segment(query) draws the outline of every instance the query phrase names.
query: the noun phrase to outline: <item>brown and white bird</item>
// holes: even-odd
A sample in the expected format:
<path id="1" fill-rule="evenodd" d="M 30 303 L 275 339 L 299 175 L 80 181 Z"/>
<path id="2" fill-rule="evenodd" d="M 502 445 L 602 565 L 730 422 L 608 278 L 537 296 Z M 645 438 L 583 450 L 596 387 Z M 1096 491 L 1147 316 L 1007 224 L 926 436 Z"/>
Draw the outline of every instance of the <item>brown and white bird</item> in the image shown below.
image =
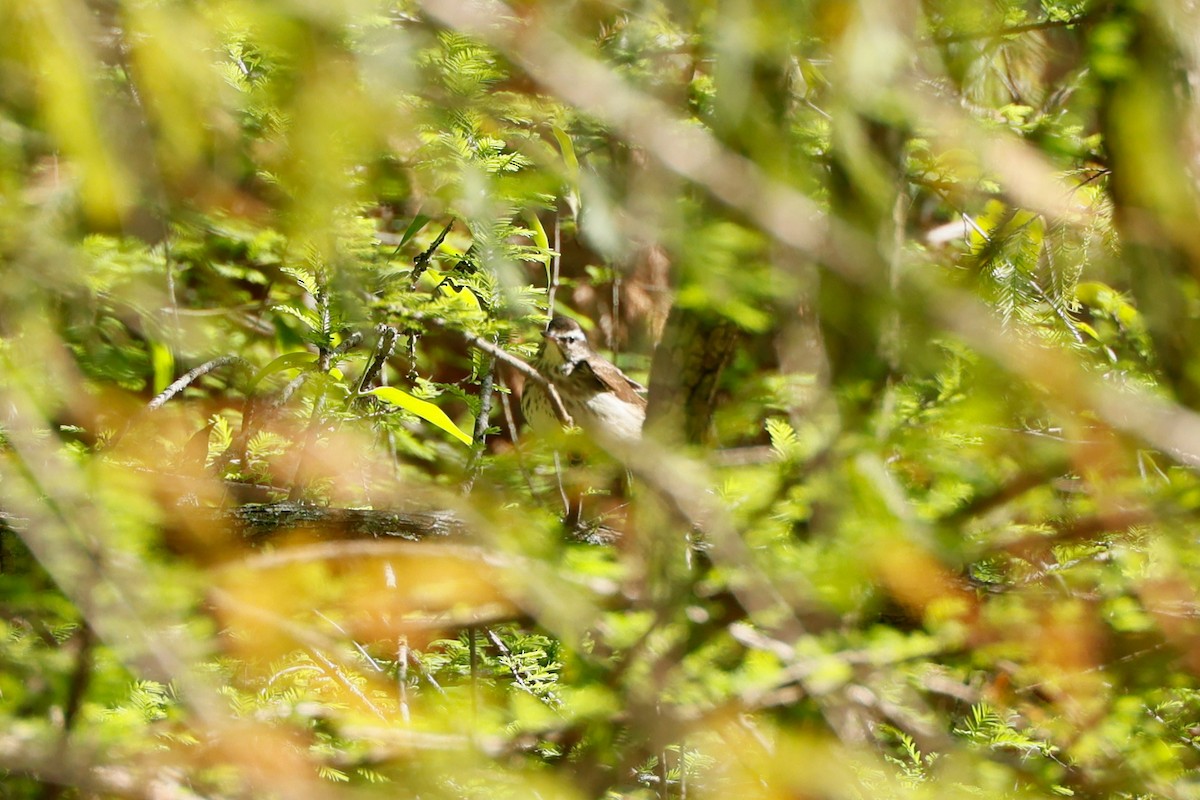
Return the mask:
<path id="1" fill-rule="evenodd" d="M 619 446 L 640 440 L 646 413 L 646 400 L 639 392 L 642 387 L 626 375 L 614 364 L 593 350 L 579 324 L 568 317 L 554 316 L 543 333 L 544 341 L 533 365 L 556 389 L 565 409 L 577 425 L 602 444 Z M 532 381 L 526 381 L 521 400 L 522 410 L 531 427 L 540 434 L 553 431 L 561 426 L 545 388 Z"/>

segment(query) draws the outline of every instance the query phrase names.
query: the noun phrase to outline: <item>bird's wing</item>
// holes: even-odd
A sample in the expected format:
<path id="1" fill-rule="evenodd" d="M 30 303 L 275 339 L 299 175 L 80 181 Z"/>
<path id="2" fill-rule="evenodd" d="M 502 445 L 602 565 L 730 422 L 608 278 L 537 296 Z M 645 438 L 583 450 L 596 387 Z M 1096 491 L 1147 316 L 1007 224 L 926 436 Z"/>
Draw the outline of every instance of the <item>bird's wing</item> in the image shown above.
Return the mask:
<path id="1" fill-rule="evenodd" d="M 621 372 L 621 376 L 638 394 L 643 395 L 648 394 L 648 389 L 647 387 L 631 378 L 627 375 Z"/>
<path id="2" fill-rule="evenodd" d="M 594 380 L 598 390 L 611 392 L 620 400 L 642 407 L 646 406 L 646 400 L 636 389 L 641 387 L 614 365 L 601 359 L 590 359 L 579 364 L 576 368 L 576 373 L 586 373 L 590 380 Z"/>

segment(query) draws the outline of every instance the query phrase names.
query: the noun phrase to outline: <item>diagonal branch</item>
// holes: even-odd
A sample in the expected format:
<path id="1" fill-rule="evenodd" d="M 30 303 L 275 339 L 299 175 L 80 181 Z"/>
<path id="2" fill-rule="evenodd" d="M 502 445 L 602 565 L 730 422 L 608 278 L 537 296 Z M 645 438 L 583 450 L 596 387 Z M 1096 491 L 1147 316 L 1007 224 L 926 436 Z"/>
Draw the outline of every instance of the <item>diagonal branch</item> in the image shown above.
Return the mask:
<path id="1" fill-rule="evenodd" d="M 209 361 L 194 368 L 176 380 L 147 404 L 145 411 L 155 411 L 199 378 L 221 367 L 234 364 L 245 367 L 249 366 L 248 362 L 239 356 L 233 355 L 226 355 Z"/>
<path id="2" fill-rule="evenodd" d="M 1066 19 L 1048 19 L 986 31 L 963 32 L 950 34 L 935 34 L 919 42 L 922 46 L 953 44 L 971 41 L 1000 39 L 1009 36 L 1058 28 L 1067 28 L 1087 22 L 1092 15 L 1087 13 Z"/>
<path id="3" fill-rule="evenodd" d="M 535 382 L 545 389 L 557 417 L 566 426 L 571 428 L 574 424 L 573 419 L 566 409 L 554 384 L 550 382 L 532 365 L 504 350 L 497 345 L 475 334 L 449 325 L 443 320 L 436 317 L 416 314 L 413 318 L 442 330 L 451 332 L 458 336 L 469 345 L 486 353 L 520 373 L 528 380 Z"/>

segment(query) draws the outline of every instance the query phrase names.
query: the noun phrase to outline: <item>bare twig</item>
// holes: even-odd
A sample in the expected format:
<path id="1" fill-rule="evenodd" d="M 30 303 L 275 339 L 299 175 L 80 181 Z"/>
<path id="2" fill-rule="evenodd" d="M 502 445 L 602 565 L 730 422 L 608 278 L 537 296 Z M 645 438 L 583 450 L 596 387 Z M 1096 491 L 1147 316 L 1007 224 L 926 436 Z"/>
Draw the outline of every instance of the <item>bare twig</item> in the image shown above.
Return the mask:
<path id="1" fill-rule="evenodd" d="M 332 336 L 332 327 L 330 301 L 326 275 L 324 269 L 319 269 L 317 278 L 318 282 L 318 291 L 316 297 L 320 326 L 321 340 L 318 346 L 318 371 L 327 372 L 331 364 L 332 350 L 328 345 Z"/>
<path id="2" fill-rule="evenodd" d="M 490 355 L 486 360 L 485 371 L 480 384 L 480 406 L 475 421 L 473 436 L 472 454 L 468 466 L 468 477 L 463 489 L 464 494 L 469 494 L 478 475 L 485 446 L 486 433 L 488 429 L 494 391 L 494 383 L 496 359 Z"/>
<path id="3" fill-rule="evenodd" d="M 286 405 L 297 390 L 314 375 L 314 371 L 304 370 L 295 378 L 283 387 L 270 404 L 272 408 L 278 408 Z M 356 347 L 362 342 L 363 336 L 361 332 L 355 331 L 346 337 L 332 352 L 333 356 L 330 361 L 331 366 L 337 361 L 339 356 L 343 356 L 350 350 Z"/>
<path id="4" fill-rule="evenodd" d="M 222 367 L 232 364 L 248 368 L 249 363 L 237 355 L 226 355 L 206 362 L 184 374 L 156 396 L 148 403 L 140 414 L 135 415 L 105 443 L 104 449 L 112 449 L 150 413 L 156 411 L 198 379 Z"/>
<path id="5" fill-rule="evenodd" d="M 243 366 L 249 366 L 248 362 L 236 355 L 227 355 L 209 361 L 194 368 L 176 380 L 149 402 L 146 407 L 145 411 L 155 411 L 199 378 L 227 365 L 236 364 Z"/>
<path id="6" fill-rule="evenodd" d="M 431 325 L 441 330 L 449 331 L 459 336 L 469 345 L 485 352 L 519 372 L 528 380 L 532 380 L 545 389 L 558 419 L 566 426 L 573 427 L 574 421 L 567 411 L 555 386 L 531 365 L 483 338 L 467 331 L 450 326 L 445 321 L 435 317 L 414 314 L 414 319 Z"/>
<path id="7" fill-rule="evenodd" d="M 931 36 L 919 42 L 923 46 L 951 44 L 970 41 L 993 40 L 1024 33 L 1060 28 L 1068 28 L 1086 22 L 1091 15 L 1086 13 L 1065 20 L 1049 19 L 986 31 L 978 31 L 965 33 L 943 34 Z"/>
<path id="8" fill-rule="evenodd" d="M 389 717 L 380 710 L 360 688 L 341 670 L 340 666 L 318 650 L 309 648 L 309 654 L 323 667 L 325 671 L 347 691 L 357 699 L 368 710 L 385 722 L 389 722 Z"/>
<path id="9" fill-rule="evenodd" d="M 411 720 L 411 714 L 408 699 L 408 688 L 407 683 L 408 675 L 409 647 L 407 637 L 402 635 L 398 640 L 397 655 L 396 659 L 398 671 L 397 678 L 397 689 L 401 716 L 405 724 L 409 724 Z"/>
<path id="10" fill-rule="evenodd" d="M 510 399 L 510 389 L 501 377 L 502 386 L 507 390 L 501 393 L 501 406 L 506 426 L 510 441 L 515 445 L 519 444 L 520 439 Z M 522 462 L 522 469 L 524 472 L 524 466 Z M 520 457 L 518 460 L 521 463 Z"/>
<path id="11" fill-rule="evenodd" d="M 479 695 L 478 667 L 477 626 L 470 626 L 467 628 L 469 656 L 471 726 L 472 738 L 477 727 Z"/>
<path id="12" fill-rule="evenodd" d="M 552 692 L 547 691 L 543 694 L 537 693 L 524 679 L 517 668 L 511 651 L 499 636 L 492 629 L 488 628 L 484 630 L 487 637 L 507 661 L 507 665 L 517 685 L 524 691 L 540 700 L 548 706 L 555 707 L 561 704 L 561 700 Z"/>
<path id="13" fill-rule="evenodd" d="M 325 614 L 314 608 L 314 614 L 319 617 L 348 639 L 352 645 L 359 653 L 372 667 L 377 672 L 384 673 L 385 669 L 359 642 L 352 639 L 348 631 L 343 627 Z"/>
<path id="14" fill-rule="evenodd" d="M 411 277 L 411 289 L 415 290 L 418 282 L 425 271 L 427 270 L 432 257 L 443 242 L 453 225 L 452 219 L 444 228 L 431 245 L 423 252 L 414 258 L 413 265 L 413 271 Z"/>
<path id="15" fill-rule="evenodd" d="M 417 341 L 419 337 L 419 333 L 411 331 L 407 333 L 406 352 L 406 356 L 408 363 L 408 370 L 405 377 L 410 383 L 414 383 L 418 380 L 419 376 L 417 369 Z"/>
<path id="16" fill-rule="evenodd" d="M 556 211 L 554 225 L 554 250 L 551 260 L 551 270 L 547 290 L 547 312 L 549 316 L 554 317 L 555 300 L 560 278 L 561 254 L 561 243 L 560 216 Z"/>
<path id="17" fill-rule="evenodd" d="M 511 406 L 510 395 L 507 391 L 501 394 L 501 402 L 510 439 L 513 444 L 518 466 L 531 497 L 538 497 L 538 493 L 535 489 L 530 471 L 525 461 L 513 412 Z"/>
<path id="18" fill-rule="evenodd" d="M 227 609 L 236 610 L 238 614 L 258 621 L 285 635 L 304 648 L 323 670 L 361 703 L 364 708 L 386 722 L 390 720 L 345 673 L 340 665 L 324 654 L 323 648 L 333 649 L 336 643 L 321 636 L 311 629 L 300 625 L 268 609 L 249 603 L 242 602 L 236 595 L 221 589 L 213 589 L 211 596 L 214 602 Z"/>
<path id="19" fill-rule="evenodd" d="M 382 324 L 377 327 L 379 336 L 371 362 L 364 371 L 355 395 L 362 394 L 380 372 L 388 357 L 390 357 L 399 334 L 394 328 Z"/>

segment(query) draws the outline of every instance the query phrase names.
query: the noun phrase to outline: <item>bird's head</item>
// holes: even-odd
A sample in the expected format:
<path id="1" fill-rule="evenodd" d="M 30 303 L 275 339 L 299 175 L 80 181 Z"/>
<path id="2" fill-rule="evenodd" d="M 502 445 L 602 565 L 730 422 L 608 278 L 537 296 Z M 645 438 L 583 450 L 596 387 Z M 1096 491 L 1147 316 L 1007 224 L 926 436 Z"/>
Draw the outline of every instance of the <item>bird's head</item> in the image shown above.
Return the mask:
<path id="1" fill-rule="evenodd" d="M 585 359 L 590 351 L 590 346 L 583 330 L 578 323 L 568 317 L 560 316 L 553 316 L 542 335 L 547 343 L 546 356 L 552 359 L 560 357 L 562 362 L 571 363 L 576 363 Z"/>

